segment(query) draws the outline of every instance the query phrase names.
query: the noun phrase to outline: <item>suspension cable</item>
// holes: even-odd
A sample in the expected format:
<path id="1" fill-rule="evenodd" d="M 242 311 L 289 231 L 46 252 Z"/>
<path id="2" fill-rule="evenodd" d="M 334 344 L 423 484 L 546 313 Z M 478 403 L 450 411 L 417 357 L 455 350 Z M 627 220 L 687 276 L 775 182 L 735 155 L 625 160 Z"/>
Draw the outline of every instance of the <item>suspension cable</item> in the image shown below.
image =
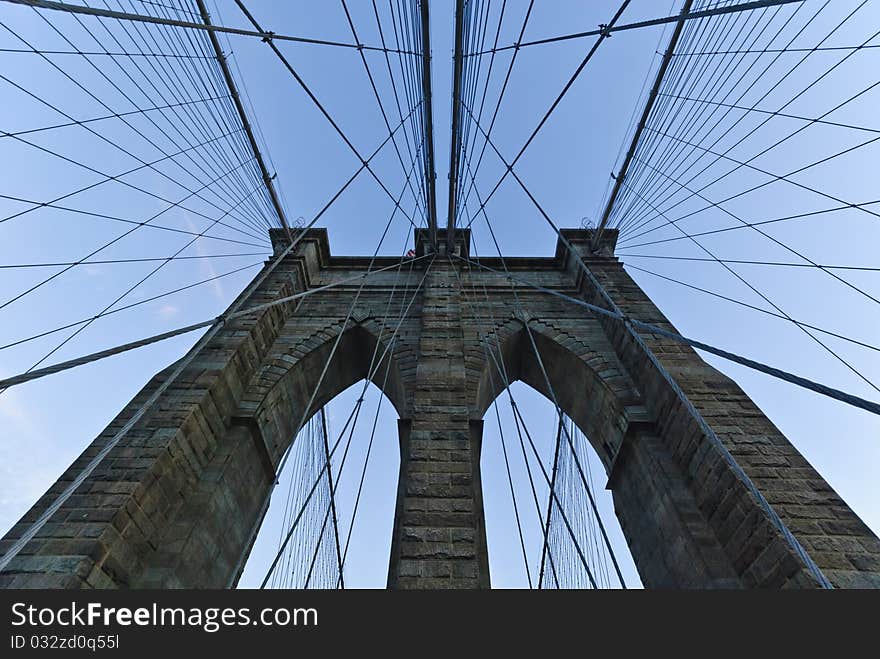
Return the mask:
<path id="1" fill-rule="evenodd" d="M 8 3 L 25 5 L 42 9 L 54 10 L 105 18 L 112 18 L 122 20 L 155 24 L 216 33 L 222 33 L 253 37 L 257 37 L 264 41 L 289 41 L 309 44 L 335 46 L 359 50 L 386 51 L 386 49 L 374 46 L 287 35 L 259 29 L 255 31 L 251 30 L 162 18 L 155 16 L 130 13 L 71 4 L 49 0 L 0 0 Z M 417 53 L 389 49 L 388 52 L 412 55 L 417 55 Z"/>

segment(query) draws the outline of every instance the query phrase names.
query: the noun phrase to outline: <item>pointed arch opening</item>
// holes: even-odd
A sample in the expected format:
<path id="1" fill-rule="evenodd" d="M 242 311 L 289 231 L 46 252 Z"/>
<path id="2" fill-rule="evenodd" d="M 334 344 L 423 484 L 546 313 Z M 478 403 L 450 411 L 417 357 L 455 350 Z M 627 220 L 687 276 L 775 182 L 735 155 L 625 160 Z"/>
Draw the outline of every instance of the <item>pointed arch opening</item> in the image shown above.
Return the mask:
<path id="1" fill-rule="evenodd" d="M 493 588 L 600 588 L 641 587 L 641 581 L 615 511 L 612 493 L 605 487 L 611 465 L 626 428 L 626 409 L 638 405 L 638 396 L 611 357 L 598 346 L 576 353 L 538 322 L 529 335 L 522 324 L 498 338 L 494 358 L 488 351 L 478 390 L 478 411 L 484 415 L 481 467 L 489 562 Z"/>
<path id="2" fill-rule="evenodd" d="M 238 582 L 239 588 L 258 588 L 264 583 L 269 588 L 384 588 L 386 584 L 397 488 L 395 476 L 399 470 L 400 456 L 397 435 L 397 412 L 391 401 L 375 383 L 364 379 L 347 387 L 313 414 L 287 450 L 283 466 Z"/>
<path id="3" fill-rule="evenodd" d="M 511 406 L 506 392 L 497 398 L 485 416 L 482 446 L 481 469 L 490 573 L 493 588 L 593 588 L 619 588 L 620 584 L 608 546 L 613 553 L 627 588 L 640 587 L 641 581 L 615 513 L 611 492 L 605 488 L 605 468 L 591 444 L 577 426 L 565 417 L 574 452 L 561 432 L 556 408 L 549 399 L 522 381 L 511 384 L 510 393 L 516 407 Z M 556 460 L 555 497 L 551 502 L 550 487 L 544 473 L 552 480 Z M 575 450 L 585 478 L 582 482 L 574 457 Z M 600 519 L 610 542 L 607 546 L 599 525 Z M 595 511 L 588 499 L 591 495 L 596 506 Z M 545 540 L 548 512 L 550 521 Z"/>
<path id="4" fill-rule="evenodd" d="M 391 330 L 367 318 L 345 329 L 342 319 L 305 336 L 301 331 L 289 341 L 280 340 L 243 397 L 242 411 L 247 414 L 247 421 L 262 443 L 276 482 L 270 485 L 239 567 L 238 587 L 310 588 L 385 587 L 397 483 L 387 475 L 398 473 L 400 459 L 396 422 L 405 403 L 404 386 Z"/>

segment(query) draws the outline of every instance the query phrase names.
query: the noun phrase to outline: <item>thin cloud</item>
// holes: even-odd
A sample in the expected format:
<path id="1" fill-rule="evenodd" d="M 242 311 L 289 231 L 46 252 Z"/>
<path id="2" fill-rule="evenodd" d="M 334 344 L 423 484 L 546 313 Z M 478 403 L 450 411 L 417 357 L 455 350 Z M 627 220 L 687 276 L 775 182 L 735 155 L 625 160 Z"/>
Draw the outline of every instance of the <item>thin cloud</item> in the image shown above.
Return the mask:
<path id="1" fill-rule="evenodd" d="M 212 278 L 217 276 L 218 274 L 212 263 L 211 259 L 200 259 L 199 261 L 203 273 L 207 276 L 204 278 Z M 226 301 L 225 292 L 219 279 L 213 279 L 210 283 L 211 290 L 219 301 Z M 196 253 L 200 256 L 208 256 L 210 253 L 204 248 L 204 241 L 200 240 L 196 240 L 194 244 Z M 197 229 L 193 224 L 187 214 L 184 214 L 184 218 L 191 232 L 198 233 Z"/>
<path id="2" fill-rule="evenodd" d="M 169 318 L 174 316 L 178 314 L 180 310 L 179 308 L 173 305 L 169 304 L 165 304 L 158 308 L 158 315 L 164 318 Z"/>

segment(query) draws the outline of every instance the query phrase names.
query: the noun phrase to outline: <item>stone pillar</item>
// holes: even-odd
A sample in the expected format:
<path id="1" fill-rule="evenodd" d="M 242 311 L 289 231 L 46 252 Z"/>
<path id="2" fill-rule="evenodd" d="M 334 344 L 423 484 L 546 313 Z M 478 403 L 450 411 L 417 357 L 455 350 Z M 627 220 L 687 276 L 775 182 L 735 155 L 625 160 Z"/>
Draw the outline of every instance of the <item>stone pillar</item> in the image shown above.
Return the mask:
<path id="1" fill-rule="evenodd" d="M 401 462 L 397 507 L 388 582 L 389 588 L 488 588 L 489 578 L 479 466 L 482 422 L 469 419 L 461 312 L 462 302 L 456 273 L 444 259 L 437 258 L 424 284 L 419 357 L 412 403 L 412 419 L 400 422 Z"/>
<path id="2" fill-rule="evenodd" d="M 722 452 L 710 440 L 694 414 L 676 393 L 662 371 L 669 375 L 834 587 L 880 587 L 880 541 L 735 382 L 705 362 L 692 348 L 662 336 L 640 331 L 640 337 L 658 361 L 652 362 L 619 320 L 602 319 L 609 341 L 636 384 L 655 423 L 656 448 L 668 456 L 686 484 L 696 505 L 692 512 L 700 515 L 745 588 L 816 587 L 820 584 L 722 456 Z M 588 261 L 588 266 L 599 283 L 625 315 L 673 331 L 677 331 L 615 258 L 592 258 L 587 247 L 589 236 L 570 230 L 565 232 Z M 677 587 L 693 582 L 693 578 L 674 577 L 682 561 L 673 554 L 667 556 L 669 576 Z M 578 274 L 586 300 L 607 307 L 589 279 Z M 697 581 L 701 587 L 711 587 L 712 579 Z"/>
<path id="3" fill-rule="evenodd" d="M 654 433 L 651 422 L 631 424 L 611 468 L 607 487 L 613 492 L 615 510 L 643 584 L 646 588 L 713 588 L 735 589 L 742 588 L 743 584 L 706 519 L 701 513 L 682 471 L 663 443 Z"/>

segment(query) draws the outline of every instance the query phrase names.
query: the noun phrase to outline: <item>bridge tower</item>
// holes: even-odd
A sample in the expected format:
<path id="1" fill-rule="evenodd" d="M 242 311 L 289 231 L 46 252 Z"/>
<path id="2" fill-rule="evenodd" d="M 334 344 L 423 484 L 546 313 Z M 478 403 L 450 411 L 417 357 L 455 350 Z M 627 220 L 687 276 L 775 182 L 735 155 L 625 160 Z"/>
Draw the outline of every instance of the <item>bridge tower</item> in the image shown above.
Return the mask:
<path id="1" fill-rule="evenodd" d="M 591 230 L 563 230 L 554 257 L 470 259 L 468 230 L 459 230 L 451 246 L 439 235 L 440 253 L 431 255 L 428 233 L 416 232 L 416 255 L 408 260 L 333 255 L 325 229 L 310 229 L 291 250 L 287 232 L 272 230 L 275 255 L 239 301 L 250 307 L 328 286 L 314 293 L 228 320 L 200 350 L 158 373 L 2 540 L 0 554 L 15 553 L 0 575 L 0 586 L 70 588 L 214 588 L 235 586 L 260 525 L 281 461 L 301 422 L 349 386 L 370 376 L 397 409 L 401 460 L 388 582 L 390 588 L 481 588 L 490 586 L 480 473 L 483 415 L 508 382 L 522 381 L 554 400 L 585 434 L 603 462 L 618 517 L 645 586 L 671 588 L 816 588 L 825 580 L 835 587 L 880 587 L 880 541 L 734 382 L 703 361 L 694 350 L 663 335 L 634 331 L 633 326 L 553 295 L 548 290 L 604 308 L 610 300 L 624 315 L 674 332 L 672 325 L 628 275 L 614 254 L 616 231 L 605 230 L 597 247 Z M 381 370 L 369 368 L 376 347 L 384 360 Z M 163 391 L 141 416 L 134 416 L 161 386 Z M 167 383 L 181 362 L 186 366 Z"/>

